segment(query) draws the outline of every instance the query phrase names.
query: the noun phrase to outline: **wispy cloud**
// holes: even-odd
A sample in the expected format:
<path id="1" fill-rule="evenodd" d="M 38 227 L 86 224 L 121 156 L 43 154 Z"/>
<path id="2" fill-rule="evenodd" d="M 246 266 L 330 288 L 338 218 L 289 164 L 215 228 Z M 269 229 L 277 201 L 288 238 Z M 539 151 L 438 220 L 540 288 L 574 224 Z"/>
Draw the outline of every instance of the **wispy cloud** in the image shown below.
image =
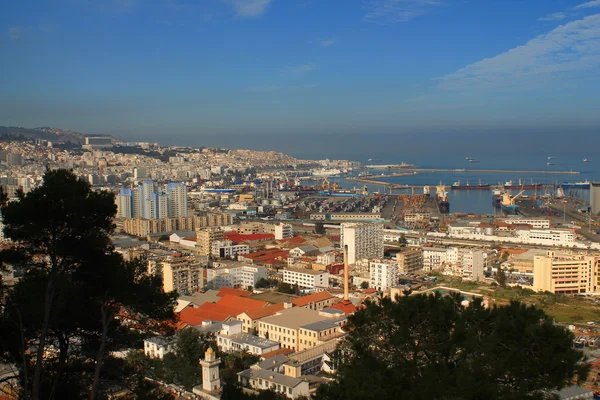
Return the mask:
<path id="1" fill-rule="evenodd" d="M 8 30 L 8 34 L 11 40 L 19 40 L 21 37 L 23 29 L 21 27 L 15 26 L 14 27 L 10 27 Z"/>
<path id="2" fill-rule="evenodd" d="M 236 16 L 241 17 L 257 17 L 263 15 L 266 11 L 268 7 L 272 0 L 231 0 L 231 3 L 234 9 Z"/>
<path id="3" fill-rule="evenodd" d="M 320 43 L 321 46 L 324 47 L 329 47 L 333 45 L 337 42 L 337 39 L 335 38 L 331 38 L 329 39 L 321 40 Z"/>
<path id="4" fill-rule="evenodd" d="M 534 85 L 536 78 L 550 77 L 565 73 L 593 70 L 600 67 L 600 14 L 595 14 L 560 26 L 545 34 L 538 36 L 524 44 L 499 55 L 476 62 L 439 79 L 438 89 L 455 90 L 459 91 L 492 88 L 523 88 L 529 85 Z"/>
<path id="5" fill-rule="evenodd" d="M 562 12 L 556 12 L 558 13 L 554 13 L 546 15 L 542 17 L 538 18 L 538 21 L 555 21 L 562 20 L 568 17 L 566 13 Z"/>
<path id="6" fill-rule="evenodd" d="M 574 9 L 582 9 L 587 8 L 600 7 L 600 0 L 593 0 L 576 6 Z"/>
<path id="7" fill-rule="evenodd" d="M 382 24 L 391 24 L 399 22 L 406 22 L 416 17 L 430 12 L 431 8 L 443 4 L 437 0 L 367 0 L 366 5 L 367 13 L 363 16 L 366 21 Z"/>
<path id="8" fill-rule="evenodd" d="M 295 66 L 291 66 L 287 67 L 284 69 L 286 72 L 296 74 L 300 73 L 304 73 L 312 71 L 316 69 L 316 65 L 315 64 L 307 63 L 308 64 L 303 64 Z"/>

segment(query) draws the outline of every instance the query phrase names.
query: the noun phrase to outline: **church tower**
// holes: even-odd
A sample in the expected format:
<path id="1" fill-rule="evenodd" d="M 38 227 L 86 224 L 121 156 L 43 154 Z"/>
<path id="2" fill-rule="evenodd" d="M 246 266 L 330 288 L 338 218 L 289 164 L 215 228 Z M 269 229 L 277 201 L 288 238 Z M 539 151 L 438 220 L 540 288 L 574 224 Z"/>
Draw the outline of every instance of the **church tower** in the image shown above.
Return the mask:
<path id="1" fill-rule="evenodd" d="M 200 361 L 202 368 L 202 387 L 204 391 L 209 392 L 214 392 L 219 391 L 221 387 L 221 383 L 219 373 L 219 367 L 221 360 L 216 357 L 213 349 L 209 347 L 205 354 L 205 359 Z"/>

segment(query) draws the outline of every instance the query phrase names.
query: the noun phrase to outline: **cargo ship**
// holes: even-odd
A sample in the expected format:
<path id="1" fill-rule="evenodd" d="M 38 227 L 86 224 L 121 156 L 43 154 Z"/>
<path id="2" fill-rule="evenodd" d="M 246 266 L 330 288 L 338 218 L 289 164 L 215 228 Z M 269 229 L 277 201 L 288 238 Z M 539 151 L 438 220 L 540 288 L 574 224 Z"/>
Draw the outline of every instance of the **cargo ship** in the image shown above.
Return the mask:
<path id="1" fill-rule="evenodd" d="M 517 195 L 513 196 L 508 192 L 502 193 L 501 209 L 508 214 L 518 214 L 519 208 L 517 204 L 515 203 L 516 199 L 522 196 L 524 192 L 523 188 Z"/>
<path id="2" fill-rule="evenodd" d="M 452 184 L 451 189 L 454 190 L 488 190 L 492 187 L 488 184 L 482 184 L 481 182 L 477 185 L 470 185 L 468 181 L 467 181 L 466 185 L 462 185 L 460 181 L 457 181 Z"/>
<path id="3" fill-rule="evenodd" d="M 575 188 L 586 189 L 590 187 L 590 181 L 586 179 L 585 181 L 581 182 L 564 182 L 560 185 L 564 188 Z"/>
<path id="4" fill-rule="evenodd" d="M 317 191 L 315 187 L 313 186 L 309 186 L 293 185 L 295 186 L 279 185 L 281 186 L 277 189 L 278 193 L 290 193 L 302 195 L 311 195 L 316 193 Z"/>
<path id="5" fill-rule="evenodd" d="M 436 199 L 437 203 L 440 213 L 445 214 L 449 214 L 450 210 L 450 205 L 448 200 L 448 196 L 444 185 L 441 184 L 436 187 Z"/>
<path id="6" fill-rule="evenodd" d="M 505 190 L 517 189 L 520 190 L 532 190 L 543 189 L 543 184 L 541 183 L 534 183 L 526 184 L 522 183 L 521 179 L 519 179 L 518 184 L 516 184 L 511 180 L 506 182 L 503 186 Z"/>

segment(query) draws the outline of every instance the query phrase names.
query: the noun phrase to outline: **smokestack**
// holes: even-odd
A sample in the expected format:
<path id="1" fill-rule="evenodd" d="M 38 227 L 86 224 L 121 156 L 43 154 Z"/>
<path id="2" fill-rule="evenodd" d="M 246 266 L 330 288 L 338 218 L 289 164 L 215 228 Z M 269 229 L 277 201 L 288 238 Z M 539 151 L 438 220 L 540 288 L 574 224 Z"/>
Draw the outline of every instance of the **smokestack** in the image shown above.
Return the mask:
<path id="1" fill-rule="evenodd" d="M 348 250 L 347 245 L 344 245 L 344 301 L 349 301 L 349 276 L 348 257 Z"/>

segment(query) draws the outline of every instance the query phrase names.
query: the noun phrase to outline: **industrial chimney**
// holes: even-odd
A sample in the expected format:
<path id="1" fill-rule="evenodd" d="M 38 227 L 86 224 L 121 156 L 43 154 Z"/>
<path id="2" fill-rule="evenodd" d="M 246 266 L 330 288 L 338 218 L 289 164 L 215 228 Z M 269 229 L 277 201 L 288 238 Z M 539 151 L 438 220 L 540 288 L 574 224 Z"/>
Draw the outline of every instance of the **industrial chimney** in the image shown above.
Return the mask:
<path id="1" fill-rule="evenodd" d="M 349 301 L 349 276 L 348 255 L 348 246 L 344 244 L 344 296 L 343 300 L 345 301 Z"/>

